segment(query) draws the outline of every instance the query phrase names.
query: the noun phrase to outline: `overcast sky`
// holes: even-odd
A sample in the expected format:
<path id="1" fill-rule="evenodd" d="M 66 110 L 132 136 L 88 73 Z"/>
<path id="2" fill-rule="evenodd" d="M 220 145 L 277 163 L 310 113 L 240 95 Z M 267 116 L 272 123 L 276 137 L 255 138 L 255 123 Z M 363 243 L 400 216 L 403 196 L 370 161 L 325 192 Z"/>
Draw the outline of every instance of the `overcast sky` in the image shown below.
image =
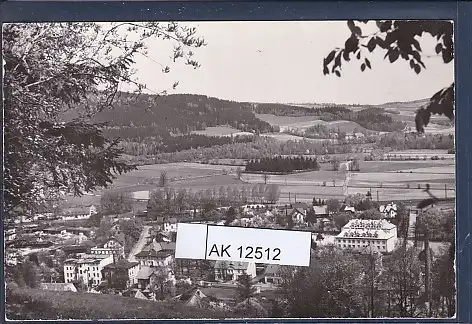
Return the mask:
<path id="1" fill-rule="evenodd" d="M 340 79 L 334 75 L 324 76 L 322 72 L 322 60 L 333 48 L 344 46 L 345 41 L 350 34 L 345 22 L 217 22 L 183 23 L 197 28 L 199 36 L 205 37 L 207 46 L 195 50 L 195 58 L 202 66 L 196 70 L 184 65 L 171 65 L 171 73 L 163 76 L 160 64 L 166 65 L 172 49 L 158 40 L 152 44 L 150 54 L 151 59 L 142 57 L 138 60 L 136 68 L 140 79 L 151 89 L 156 92 L 167 88 L 175 81 L 180 81 L 176 90 L 168 93 L 185 93 L 200 94 L 238 101 L 299 103 L 303 102 L 334 103 L 354 103 L 377 104 L 394 101 L 407 101 L 428 98 L 436 91 L 451 84 L 453 80 L 453 63 L 444 64 L 441 59 L 434 51 L 435 41 L 428 35 L 420 40 L 424 54 L 424 62 L 427 68 L 418 76 L 409 67 L 408 62 L 400 59 L 393 64 L 383 58 L 385 52 L 375 51 L 368 56 L 372 65 L 372 70 L 360 71 L 360 61 L 352 60 L 343 66 L 343 74 Z"/>

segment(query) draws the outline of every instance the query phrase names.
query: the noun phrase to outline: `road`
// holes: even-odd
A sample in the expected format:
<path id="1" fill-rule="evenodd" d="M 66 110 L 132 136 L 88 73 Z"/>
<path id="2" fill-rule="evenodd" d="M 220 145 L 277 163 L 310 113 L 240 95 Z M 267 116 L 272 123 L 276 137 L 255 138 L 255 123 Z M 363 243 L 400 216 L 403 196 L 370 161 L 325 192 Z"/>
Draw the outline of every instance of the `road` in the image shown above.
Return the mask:
<path id="1" fill-rule="evenodd" d="M 147 239 L 149 235 L 149 230 L 153 227 L 151 226 L 144 226 L 139 239 L 133 247 L 129 253 L 128 257 L 128 261 L 133 262 L 137 261 L 136 260 L 135 255 L 141 251 L 144 247 L 146 243 Z"/>

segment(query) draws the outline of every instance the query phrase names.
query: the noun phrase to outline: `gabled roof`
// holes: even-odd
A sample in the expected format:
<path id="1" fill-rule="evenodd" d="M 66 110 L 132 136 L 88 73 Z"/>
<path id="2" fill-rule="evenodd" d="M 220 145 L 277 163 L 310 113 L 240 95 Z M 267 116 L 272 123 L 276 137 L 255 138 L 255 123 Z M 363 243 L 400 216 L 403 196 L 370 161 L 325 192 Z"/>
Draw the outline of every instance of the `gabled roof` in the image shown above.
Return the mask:
<path id="1" fill-rule="evenodd" d="M 168 250 L 175 251 L 176 243 L 174 242 L 160 242 L 152 241 L 152 242 L 145 246 L 142 250 L 142 251 L 146 251 L 155 250 L 155 251 Z"/>
<path id="2" fill-rule="evenodd" d="M 293 209 L 288 209 L 287 212 L 292 216 L 296 214 L 300 214 L 305 215 L 305 210 L 301 208 L 295 208 Z"/>
<path id="3" fill-rule="evenodd" d="M 136 277 L 138 279 L 146 280 L 149 279 L 152 274 L 154 270 L 151 267 L 147 266 L 142 266 L 138 272 L 138 273 Z"/>
<path id="4" fill-rule="evenodd" d="M 151 250 L 144 250 L 136 254 L 135 257 L 144 257 L 163 258 L 161 259 L 167 258 L 167 257 L 172 255 L 172 251 L 170 250 L 163 250 L 157 251 L 153 249 L 149 249 Z"/>

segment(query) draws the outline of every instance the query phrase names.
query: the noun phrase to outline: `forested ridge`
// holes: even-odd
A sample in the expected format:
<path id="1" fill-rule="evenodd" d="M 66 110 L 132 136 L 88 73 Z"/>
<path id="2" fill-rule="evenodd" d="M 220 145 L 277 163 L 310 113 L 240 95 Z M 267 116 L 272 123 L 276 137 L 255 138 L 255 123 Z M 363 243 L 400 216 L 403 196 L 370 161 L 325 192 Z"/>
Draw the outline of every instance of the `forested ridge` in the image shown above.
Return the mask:
<path id="1" fill-rule="evenodd" d="M 291 116 L 295 117 L 306 116 L 317 116 L 321 120 L 328 122 L 340 120 L 352 121 L 367 129 L 375 131 L 386 131 L 390 132 L 395 131 L 401 131 L 406 127 L 406 123 L 394 119 L 386 113 L 384 109 L 375 107 L 370 107 L 357 111 L 353 111 L 345 106 L 337 105 L 330 105 L 325 107 L 317 108 L 300 107 L 291 105 L 273 104 L 256 104 L 254 110 L 255 112 L 261 114 L 273 114 L 279 116 Z"/>

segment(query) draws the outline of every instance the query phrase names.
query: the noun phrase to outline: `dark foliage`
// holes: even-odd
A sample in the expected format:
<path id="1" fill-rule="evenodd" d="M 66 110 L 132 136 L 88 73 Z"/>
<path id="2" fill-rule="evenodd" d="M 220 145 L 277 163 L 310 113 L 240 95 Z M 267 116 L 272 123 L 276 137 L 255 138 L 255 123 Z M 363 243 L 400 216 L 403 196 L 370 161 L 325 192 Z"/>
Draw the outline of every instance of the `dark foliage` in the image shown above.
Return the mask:
<path id="1" fill-rule="evenodd" d="M 364 52 L 372 52 L 377 49 L 385 51 L 385 57 L 391 64 L 402 58 L 417 75 L 427 67 L 422 60 L 423 50 L 418 40 L 425 32 L 436 38 L 435 52 L 446 64 L 452 62 L 454 57 L 453 34 L 453 26 L 452 22 L 444 20 L 413 21 L 403 20 L 382 20 L 376 21 L 378 31 L 370 35 L 363 35 L 362 29 L 354 21 L 348 20 L 347 25 L 351 32 L 351 36 L 346 41 L 343 47 L 331 51 L 323 60 L 323 71 L 325 75 L 332 73 L 339 77 L 341 76 L 342 61 L 349 62 L 352 57 L 362 62 L 360 66 L 361 72 L 371 68 L 371 64 Z M 454 116 L 454 82 L 450 86 L 435 93 L 428 104 L 418 110 L 415 121 L 418 133 L 424 133 L 424 127 L 428 125 L 431 114 L 443 114 L 452 120 Z M 366 20 L 359 23 L 366 23 L 370 21 Z"/>
<path id="2" fill-rule="evenodd" d="M 246 165 L 246 171 L 252 172 L 256 171 L 273 172 L 287 173 L 300 170 L 319 170 L 319 166 L 317 160 L 313 158 L 297 157 L 285 157 L 277 156 L 279 157 L 265 158 L 254 160 L 249 161 Z"/>

